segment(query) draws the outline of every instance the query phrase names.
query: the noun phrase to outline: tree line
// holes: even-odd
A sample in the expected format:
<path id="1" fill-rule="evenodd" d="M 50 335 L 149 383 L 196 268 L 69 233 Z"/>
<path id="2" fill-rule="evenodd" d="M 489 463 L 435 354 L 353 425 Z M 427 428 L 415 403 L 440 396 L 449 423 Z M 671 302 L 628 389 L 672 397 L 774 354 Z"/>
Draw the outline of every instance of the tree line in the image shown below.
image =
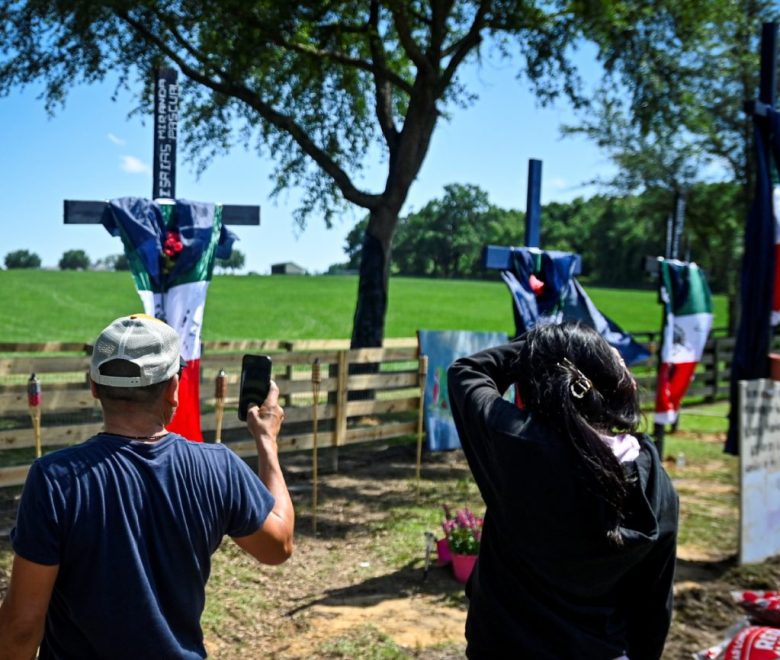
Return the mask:
<path id="1" fill-rule="evenodd" d="M 564 203 L 554 202 L 542 207 L 541 244 L 543 248 L 577 253 L 582 256 L 584 276 L 591 284 L 637 288 L 648 286 L 649 281 L 644 269 L 644 257 L 664 255 L 669 204 L 667 189 L 646 189 L 642 194 L 614 195 L 601 194 Z M 524 244 L 524 212 L 501 208 L 491 203 L 486 192 L 473 184 L 450 184 L 441 197 L 430 201 L 420 210 L 401 217 L 393 245 L 391 272 L 396 275 L 451 278 L 495 278 L 497 273 L 485 270 L 481 262 L 485 245 L 519 246 Z M 741 193 L 739 184 L 731 182 L 693 184 L 688 192 L 685 230 L 681 257 L 696 261 L 707 273 L 713 290 L 727 292 L 740 264 L 741 235 L 744 219 L 736 200 Z M 357 268 L 361 258 L 362 239 L 368 219 L 364 218 L 349 232 L 344 250 L 349 260 L 328 269 L 332 273 Z"/>
<path id="2" fill-rule="evenodd" d="M 123 254 L 117 254 L 98 259 L 92 262 L 86 252 L 82 249 L 75 249 L 64 252 L 58 263 L 59 270 L 97 270 L 130 271 L 128 258 Z M 43 265 L 39 255 L 26 249 L 18 249 L 5 254 L 4 262 L 6 269 L 39 269 Z M 241 251 L 234 248 L 229 258 L 216 260 L 216 267 L 233 272 L 244 267 L 245 263 L 245 256 Z"/>

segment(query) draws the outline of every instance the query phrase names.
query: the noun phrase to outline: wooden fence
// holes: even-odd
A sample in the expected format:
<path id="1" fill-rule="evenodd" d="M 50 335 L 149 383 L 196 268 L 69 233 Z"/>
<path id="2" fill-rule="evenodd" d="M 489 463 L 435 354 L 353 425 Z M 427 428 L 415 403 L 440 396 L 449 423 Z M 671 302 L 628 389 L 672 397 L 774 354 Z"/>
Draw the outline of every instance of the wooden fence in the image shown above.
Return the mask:
<path id="1" fill-rule="evenodd" d="M 389 339 L 382 348 L 348 350 L 348 342 L 339 340 L 271 341 L 226 341 L 205 343 L 201 361 L 202 377 L 201 390 L 202 424 L 206 441 L 214 440 L 214 379 L 221 368 L 228 374 L 228 392 L 222 439 L 241 456 L 255 455 L 254 444 L 236 413 L 241 356 L 247 352 L 272 354 L 274 377 L 284 398 L 285 422 L 279 441 L 280 452 L 311 449 L 313 408 L 312 363 L 319 358 L 322 377 L 317 411 L 319 447 L 326 448 L 388 439 L 415 433 L 420 401 L 417 338 Z M 46 449 L 81 442 L 102 429 L 99 405 L 90 395 L 88 376 L 90 346 L 78 343 L 0 344 L 0 385 L 0 487 L 23 484 L 33 455 L 34 437 L 27 405 L 26 382 L 31 372 L 38 374 L 43 386 L 42 421 L 42 444 Z M 712 401 L 728 397 L 734 338 L 714 334 L 709 340 L 687 397 Z M 646 402 L 654 397 L 656 361 L 654 357 L 634 370 Z M 655 354 L 659 333 L 636 333 Z M 371 391 L 371 397 L 359 398 L 360 391 Z M 374 365 L 374 369 L 360 369 L 360 365 Z"/>
<path id="2" fill-rule="evenodd" d="M 242 456 L 255 455 L 255 445 L 236 413 L 242 354 L 249 352 L 271 354 L 273 361 L 273 377 L 281 390 L 285 411 L 285 423 L 279 439 L 279 451 L 293 451 L 311 448 L 313 444 L 312 428 L 313 406 L 312 363 L 319 359 L 321 378 L 317 410 L 319 447 L 324 448 L 389 439 L 415 433 L 420 402 L 419 360 L 416 338 L 387 340 L 384 347 L 350 350 L 346 341 L 250 341 L 205 343 L 201 360 L 201 421 L 206 441 L 214 441 L 214 381 L 219 370 L 224 368 L 228 378 L 226 411 L 222 427 L 222 440 Z M 0 487 L 23 484 L 33 455 L 34 439 L 27 402 L 26 381 L 31 373 L 37 373 L 42 385 L 42 447 L 58 447 L 83 441 L 101 430 L 102 426 L 99 404 L 92 398 L 88 384 L 89 355 L 92 346 L 72 343 L 48 343 L 44 344 L 0 344 L 0 353 L 16 355 L 0 359 L 0 466 Z M 360 399 L 360 391 L 372 393 Z"/>

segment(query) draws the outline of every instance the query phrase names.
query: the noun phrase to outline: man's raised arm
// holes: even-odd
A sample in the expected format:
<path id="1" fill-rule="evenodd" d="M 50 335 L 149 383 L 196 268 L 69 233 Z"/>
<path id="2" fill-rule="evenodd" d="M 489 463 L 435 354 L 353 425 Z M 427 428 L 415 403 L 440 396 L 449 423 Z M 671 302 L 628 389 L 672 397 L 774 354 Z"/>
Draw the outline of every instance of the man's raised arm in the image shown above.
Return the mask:
<path id="1" fill-rule="evenodd" d="M 275 504 L 261 528 L 251 535 L 240 537 L 234 537 L 234 541 L 244 550 L 261 562 L 268 564 L 280 564 L 290 557 L 293 550 L 294 510 L 278 458 L 277 439 L 285 413 L 278 403 L 279 389 L 272 380 L 268 396 L 261 406 L 252 405 L 247 411 L 247 425 L 256 442 L 258 455 L 258 475 L 275 499 Z"/>

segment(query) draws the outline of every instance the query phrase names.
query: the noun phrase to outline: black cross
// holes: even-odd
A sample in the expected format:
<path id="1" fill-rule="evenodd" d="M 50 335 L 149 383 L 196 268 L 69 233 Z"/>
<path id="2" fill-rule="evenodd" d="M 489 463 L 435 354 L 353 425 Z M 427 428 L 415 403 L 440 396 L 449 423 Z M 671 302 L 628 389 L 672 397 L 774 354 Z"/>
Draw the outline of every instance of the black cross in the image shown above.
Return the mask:
<path id="1" fill-rule="evenodd" d="M 177 70 L 170 68 L 161 68 L 156 72 L 155 79 L 153 185 L 152 199 L 172 202 L 175 197 L 176 169 L 176 146 L 177 142 L 179 87 L 177 80 Z M 107 201 L 64 200 L 64 224 L 99 224 Z M 256 226 L 260 224 L 260 207 L 251 205 L 226 205 L 222 209 L 222 223 L 228 225 L 245 225 Z"/>
<path id="2" fill-rule="evenodd" d="M 542 161 L 530 158 L 528 172 L 527 200 L 525 222 L 525 247 L 538 248 L 540 243 L 541 213 L 541 179 Z M 484 247 L 483 258 L 483 264 L 487 269 L 496 270 L 510 270 L 512 266 L 512 252 L 514 248 L 491 245 Z M 581 271 L 581 257 L 577 255 L 573 274 L 578 275 Z"/>

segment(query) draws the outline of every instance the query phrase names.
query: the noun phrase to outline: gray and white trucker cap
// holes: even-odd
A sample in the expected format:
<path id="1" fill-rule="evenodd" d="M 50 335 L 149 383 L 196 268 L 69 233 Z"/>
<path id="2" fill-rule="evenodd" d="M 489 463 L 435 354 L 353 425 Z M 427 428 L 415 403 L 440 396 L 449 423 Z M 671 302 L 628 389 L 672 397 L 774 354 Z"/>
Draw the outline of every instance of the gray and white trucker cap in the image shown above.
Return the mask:
<path id="1" fill-rule="evenodd" d="M 141 387 L 166 381 L 180 370 L 180 344 L 177 332 L 164 322 L 142 313 L 117 319 L 102 331 L 95 342 L 91 359 L 90 374 L 92 380 L 98 384 L 116 387 Z M 103 364 L 116 359 L 126 360 L 140 367 L 140 375 L 131 377 L 101 375 L 100 368 Z"/>

